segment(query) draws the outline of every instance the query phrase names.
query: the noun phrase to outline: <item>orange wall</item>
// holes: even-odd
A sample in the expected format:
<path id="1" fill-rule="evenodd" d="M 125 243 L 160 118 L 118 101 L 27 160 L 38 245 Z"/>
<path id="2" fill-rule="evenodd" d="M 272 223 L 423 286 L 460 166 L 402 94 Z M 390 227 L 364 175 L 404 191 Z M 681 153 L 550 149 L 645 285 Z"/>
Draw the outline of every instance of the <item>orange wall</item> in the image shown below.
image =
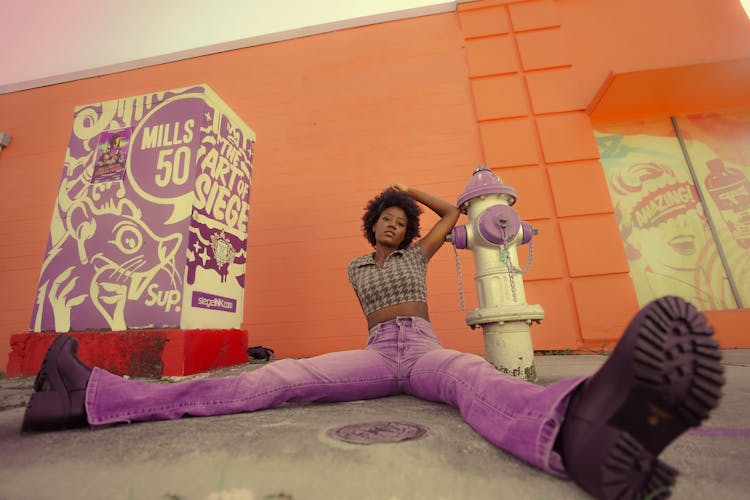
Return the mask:
<path id="1" fill-rule="evenodd" d="M 545 307 L 546 321 L 532 328 L 535 349 L 597 348 L 614 342 L 637 307 L 631 280 L 585 107 L 612 68 L 677 64 L 743 56 L 750 52 L 748 26 L 732 20 L 743 13 L 728 2 L 692 1 L 688 26 L 678 29 L 694 35 L 688 43 L 673 43 L 674 17 L 685 2 L 664 0 L 646 21 L 640 20 L 646 0 L 623 2 L 613 0 L 517 1 L 490 0 L 460 4 L 458 12 L 387 23 L 239 50 L 163 65 L 0 96 L 0 129 L 14 137 L 11 146 L 0 153 L 0 246 L 0 359 L 7 359 L 9 335 L 26 331 L 75 106 L 198 83 L 208 83 L 258 135 L 251 202 L 244 328 L 250 332 L 250 344 L 272 346 L 280 357 L 307 356 L 336 349 L 361 348 L 367 327 L 344 271 L 349 259 L 370 250 L 359 229 L 363 205 L 370 197 L 395 180 L 412 184 L 451 200 L 458 198 L 477 163 L 484 162 L 519 192 L 518 212 L 540 229 L 526 283 L 528 301 Z M 459 304 L 453 254 L 447 246 L 435 257 L 428 276 L 432 319 L 446 346 L 481 353 L 481 333 L 467 328 Z M 605 3 L 621 20 L 639 23 L 639 44 L 611 39 L 608 34 L 632 36 L 633 28 L 619 24 L 606 30 L 598 25 Z M 471 254 L 461 253 L 467 309 L 476 305 Z M 705 27 L 695 24 L 702 18 L 715 19 Z M 643 55 L 642 44 L 655 47 Z M 423 228 L 435 219 L 425 215 Z M 662 29 L 658 37 L 648 26 Z M 601 48 L 611 42 L 611 53 Z"/>
<path id="2" fill-rule="evenodd" d="M 744 58 L 750 56 L 750 22 L 739 0 L 575 0 L 551 2 L 557 4 L 562 27 L 563 50 L 569 51 L 571 63 L 575 69 L 582 96 L 588 100 L 602 83 L 610 70 L 621 72 L 696 64 Z"/>

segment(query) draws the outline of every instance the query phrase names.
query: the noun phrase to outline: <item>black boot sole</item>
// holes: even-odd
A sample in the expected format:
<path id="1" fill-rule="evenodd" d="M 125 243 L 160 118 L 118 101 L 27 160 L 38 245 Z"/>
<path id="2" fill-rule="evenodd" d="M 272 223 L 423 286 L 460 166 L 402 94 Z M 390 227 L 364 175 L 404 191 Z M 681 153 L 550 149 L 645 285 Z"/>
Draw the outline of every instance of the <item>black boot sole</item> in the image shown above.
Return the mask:
<path id="1" fill-rule="evenodd" d="M 578 404 L 574 403 L 569 414 L 576 429 L 565 437 L 566 448 L 572 450 L 565 461 L 572 477 L 587 491 L 597 497 L 606 499 L 667 498 L 678 472 L 657 458 L 664 448 L 689 428 L 698 426 L 718 404 L 724 379 L 720 351 L 704 316 L 691 305 L 678 297 L 664 297 L 645 306 L 633 321 L 605 366 L 591 379 L 592 387 L 587 395 L 584 387 Z M 572 441 L 585 442 L 578 449 Z"/>

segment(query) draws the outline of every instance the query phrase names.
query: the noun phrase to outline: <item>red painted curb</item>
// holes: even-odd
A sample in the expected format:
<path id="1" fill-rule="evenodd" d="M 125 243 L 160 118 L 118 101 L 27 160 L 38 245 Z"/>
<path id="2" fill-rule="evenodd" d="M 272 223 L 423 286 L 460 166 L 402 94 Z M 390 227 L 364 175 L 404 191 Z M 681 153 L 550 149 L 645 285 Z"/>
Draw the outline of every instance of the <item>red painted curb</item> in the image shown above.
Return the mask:
<path id="1" fill-rule="evenodd" d="M 137 377 L 158 378 L 164 376 L 182 376 L 247 362 L 248 334 L 246 330 L 233 329 L 213 330 L 185 330 L 159 329 L 155 330 L 138 330 L 115 332 L 70 332 L 71 336 L 79 340 L 78 355 L 83 362 L 91 366 L 97 366 L 116 374 Z M 12 335 L 10 341 L 11 347 L 7 369 L 7 377 L 30 376 L 36 375 L 47 349 L 58 333 L 26 333 Z"/>

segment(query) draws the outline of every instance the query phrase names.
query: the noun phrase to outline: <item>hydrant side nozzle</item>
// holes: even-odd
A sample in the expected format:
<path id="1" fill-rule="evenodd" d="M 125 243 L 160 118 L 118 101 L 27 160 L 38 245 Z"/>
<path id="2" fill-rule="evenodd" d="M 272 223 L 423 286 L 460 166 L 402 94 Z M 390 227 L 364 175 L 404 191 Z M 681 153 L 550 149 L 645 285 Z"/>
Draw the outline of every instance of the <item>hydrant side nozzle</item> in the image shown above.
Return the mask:
<path id="1" fill-rule="evenodd" d="M 446 236 L 446 241 L 452 242 L 457 249 L 466 249 L 468 246 L 468 241 L 467 230 L 464 224 L 456 227 Z"/>
<path id="2" fill-rule="evenodd" d="M 538 229 L 531 226 L 531 224 L 526 221 L 522 221 L 520 222 L 523 235 L 520 244 L 525 244 L 529 243 L 534 236 L 538 234 Z"/>

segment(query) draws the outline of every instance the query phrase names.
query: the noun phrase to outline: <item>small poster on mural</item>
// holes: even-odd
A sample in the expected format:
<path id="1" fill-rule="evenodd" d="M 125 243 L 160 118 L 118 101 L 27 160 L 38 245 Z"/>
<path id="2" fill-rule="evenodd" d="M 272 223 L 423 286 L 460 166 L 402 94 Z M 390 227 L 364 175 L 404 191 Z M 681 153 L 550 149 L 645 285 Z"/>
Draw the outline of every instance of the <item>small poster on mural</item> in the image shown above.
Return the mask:
<path id="1" fill-rule="evenodd" d="M 93 183 L 116 181 L 122 180 L 125 172 L 130 141 L 131 133 L 131 128 L 123 128 L 123 129 L 103 131 L 100 134 L 95 156 L 95 161 L 91 181 Z"/>

